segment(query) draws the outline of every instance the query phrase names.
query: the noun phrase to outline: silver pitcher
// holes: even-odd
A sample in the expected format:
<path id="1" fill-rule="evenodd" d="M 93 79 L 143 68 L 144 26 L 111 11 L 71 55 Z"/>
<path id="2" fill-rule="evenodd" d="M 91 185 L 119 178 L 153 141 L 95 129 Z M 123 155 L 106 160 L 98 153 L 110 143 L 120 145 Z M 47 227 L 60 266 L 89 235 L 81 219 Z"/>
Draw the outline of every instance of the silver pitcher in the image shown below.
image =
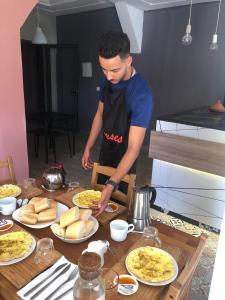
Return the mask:
<path id="1" fill-rule="evenodd" d="M 150 215 L 150 207 L 154 202 L 156 198 L 156 190 L 154 187 L 144 186 L 142 187 L 135 187 L 134 190 L 132 199 L 130 200 L 128 212 L 128 222 L 134 224 L 134 230 L 137 231 L 143 231 L 145 227 L 150 225 L 151 224 Z"/>

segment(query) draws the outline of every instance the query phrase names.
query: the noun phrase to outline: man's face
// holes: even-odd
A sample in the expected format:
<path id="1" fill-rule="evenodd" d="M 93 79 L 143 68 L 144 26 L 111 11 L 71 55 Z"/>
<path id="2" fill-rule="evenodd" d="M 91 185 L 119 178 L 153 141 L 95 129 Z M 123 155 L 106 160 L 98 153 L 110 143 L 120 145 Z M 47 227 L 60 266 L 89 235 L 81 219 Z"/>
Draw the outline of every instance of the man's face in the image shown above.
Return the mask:
<path id="1" fill-rule="evenodd" d="M 119 83 L 121 81 L 130 79 L 131 73 L 131 69 L 132 57 L 130 56 L 125 57 L 127 58 L 122 58 L 118 55 L 112 58 L 104 58 L 100 56 L 99 57 L 99 62 L 105 76 L 106 76 L 107 80 L 111 82 L 113 84 Z"/>

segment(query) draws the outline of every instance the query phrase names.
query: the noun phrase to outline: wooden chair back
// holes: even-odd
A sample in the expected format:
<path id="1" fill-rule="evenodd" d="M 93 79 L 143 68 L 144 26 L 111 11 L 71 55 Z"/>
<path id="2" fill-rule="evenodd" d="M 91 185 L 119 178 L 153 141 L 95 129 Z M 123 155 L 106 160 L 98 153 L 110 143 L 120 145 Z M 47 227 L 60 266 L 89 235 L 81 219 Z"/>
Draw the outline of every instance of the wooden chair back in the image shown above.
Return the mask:
<path id="1" fill-rule="evenodd" d="M 197 247 L 195 252 L 180 274 L 174 282 L 170 284 L 166 294 L 165 300 L 188 300 L 189 298 L 189 294 L 191 282 L 195 271 L 201 257 L 204 247 L 205 243 L 207 239 L 207 235 L 203 234 L 202 234 L 199 239 L 199 243 Z"/>
<path id="2" fill-rule="evenodd" d="M 127 206 L 129 205 L 129 202 L 133 194 L 133 188 L 135 184 L 136 176 L 135 174 L 129 174 L 124 177 L 121 181 L 127 183 L 128 185 L 127 193 L 126 194 L 118 190 L 113 193 L 112 194 L 112 198 L 117 200 L 123 204 Z M 91 183 L 91 187 L 92 189 L 102 191 L 105 186 L 102 184 L 98 184 L 98 175 L 100 174 L 104 175 L 109 176 L 109 177 L 113 175 L 116 169 L 112 167 L 104 166 L 97 164 L 99 163 L 94 163 L 92 174 Z"/>
<path id="3" fill-rule="evenodd" d="M 8 159 L 2 160 L 0 162 L 0 169 L 7 169 L 8 171 L 9 177 L 8 177 L 4 179 L 0 179 L 0 184 L 9 183 L 16 184 L 16 178 L 14 169 L 13 162 L 11 157 L 6 158 Z"/>

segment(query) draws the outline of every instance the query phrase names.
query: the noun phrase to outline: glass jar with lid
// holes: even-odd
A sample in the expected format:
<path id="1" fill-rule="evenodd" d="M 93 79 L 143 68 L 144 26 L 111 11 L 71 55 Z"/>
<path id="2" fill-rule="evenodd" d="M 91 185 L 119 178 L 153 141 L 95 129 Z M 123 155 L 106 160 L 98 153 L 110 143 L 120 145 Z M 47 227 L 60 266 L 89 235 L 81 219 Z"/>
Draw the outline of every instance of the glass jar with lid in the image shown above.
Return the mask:
<path id="1" fill-rule="evenodd" d="M 105 288 L 104 283 L 100 275 L 101 271 L 101 259 L 99 255 L 93 252 L 86 252 L 80 256 L 78 260 L 79 275 L 74 285 L 73 292 L 73 300 L 105 300 Z"/>

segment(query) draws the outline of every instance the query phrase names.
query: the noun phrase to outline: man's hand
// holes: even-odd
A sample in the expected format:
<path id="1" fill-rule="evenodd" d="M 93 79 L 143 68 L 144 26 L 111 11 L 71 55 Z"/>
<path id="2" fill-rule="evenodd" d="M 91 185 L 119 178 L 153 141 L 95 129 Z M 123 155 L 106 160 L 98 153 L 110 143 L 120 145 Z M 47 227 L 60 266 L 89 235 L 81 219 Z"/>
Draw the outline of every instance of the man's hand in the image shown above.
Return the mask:
<path id="1" fill-rule="evenodd" d="M 113 187 L 110 185 L 106 185 L 106 186 L 103 190 L 101 195 L 101 199 L 98 203 L 97 205 L 90 207 L 92 208 L 94 212 L 93 214 L 96 218 L 98 216 L 104 211 L 108 204 L 108 202 L 110 199 L 111 195 L 113 191 Z"/>
<path id="2" fill-rule="evenodd" d="M 90 155 L 90 151 L 85 149 L 84 153 L 82 157 L 82 165 L 85 170 L 90 169 L 93 167 L 93 163 L 94 163 L 91 158 Z"/>

